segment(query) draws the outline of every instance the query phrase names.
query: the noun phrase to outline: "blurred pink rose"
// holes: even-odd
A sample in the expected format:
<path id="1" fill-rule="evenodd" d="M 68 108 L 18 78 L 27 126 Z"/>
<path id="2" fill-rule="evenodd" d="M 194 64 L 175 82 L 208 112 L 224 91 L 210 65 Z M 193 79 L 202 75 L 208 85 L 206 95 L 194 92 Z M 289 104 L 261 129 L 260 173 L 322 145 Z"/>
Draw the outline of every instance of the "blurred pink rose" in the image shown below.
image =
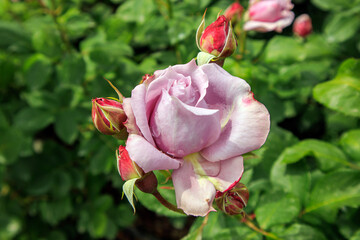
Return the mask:
<path id="1" fill-rule="evenodd" d="M 126 124 L 129 134 L 126 146 L 130 158 L 134 161 L 146 172 L 157 170 L 173 169 L 172 178 L 176 194 L 177 206 L 189 215 L 204 216 L 209 212 L 215 210 L 212 206 L 216 191 L 225 191 L 233 187 L 241 178 L 243 171 L 243 159 L 241 155 L 248 152 L 259 148 L 266 140 L 269 130 L 270 121 L 268 112 L 264 105 L 255 100 L 248 84 L 242 79 L 232 76 L 216 64 L 206 64 L 198 67 L 194 60 L 183 65 L 176 65 L 163 70 L 156 71 L 151 79 L 137 86 L 132 92 L 131 98 L 124 99 L 124 109 L 128 117 Z"/>
<path id="2" fill-rule="evenodd" d="M 311 19 L 308 14 L 302 14 L 295 19 L 293 26 L 293 30 L 294 34 L 301 37 L 305 37 L 312 33 L 312 23 Z"/>
<path id="3" fill-rule="evenodd" d="M 281 32 L 283 28 L 289 26 L 292 22 L 294 18 L 294 13 L 290 10 L 294 7 L 290 0 L 250 0 L 250 5 L 248 13 L 248 20 L 244 25 L 244 30 L 247 31 L 253 30 L 261 32 L 265 32 L 274 31 Z"/>

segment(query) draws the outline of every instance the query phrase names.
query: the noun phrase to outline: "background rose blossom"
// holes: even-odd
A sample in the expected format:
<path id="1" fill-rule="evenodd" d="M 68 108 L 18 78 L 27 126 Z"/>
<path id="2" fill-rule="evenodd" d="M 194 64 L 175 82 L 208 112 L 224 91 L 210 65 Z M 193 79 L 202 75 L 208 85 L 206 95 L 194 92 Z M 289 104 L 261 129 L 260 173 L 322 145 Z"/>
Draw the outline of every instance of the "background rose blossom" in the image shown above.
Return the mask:
<path id="1" fill-rule="evenodd" d="M 128 117 L 127 127 L 130 134 L 126 144 L 130 157 L 146 172 L 164 169 L 174 169 L 172 177 L 176 194 L 177 204 L 186 214 L 205 216 L 209 211 L 213 211 L 212 204 L 216 190 L 224 191 L 231 187 L 239 181 L 243 171 L 243 164 L 241 155 L 258 148 L 263 144 L 269 131 L 269 114 L 265 106 L 255 100 L 248 84 L 243 80 L 231 75 L 215 64 L 208 64 L 198 67 L 194 60 L 186 64 L 173 66 L 164 70 L 156 71 L 151 81 L 137 86 L 132 92 L 131 98 L 124 99 L 124 109 Z"/>
<path id="2" fill-rule="evenodd" d="M 289 26 L 292 22 L 294 18 L 294 13 L 289 11 L 294 7 L 290 0 L 250 0 L 250 4 L 248 12 L 248 21 L 245 22 L 244 26 L 244 30 L 247 31 L 253 30 L 261 32 L 265 32 L 274 31 L 281 32 L 283 28 Z"/>

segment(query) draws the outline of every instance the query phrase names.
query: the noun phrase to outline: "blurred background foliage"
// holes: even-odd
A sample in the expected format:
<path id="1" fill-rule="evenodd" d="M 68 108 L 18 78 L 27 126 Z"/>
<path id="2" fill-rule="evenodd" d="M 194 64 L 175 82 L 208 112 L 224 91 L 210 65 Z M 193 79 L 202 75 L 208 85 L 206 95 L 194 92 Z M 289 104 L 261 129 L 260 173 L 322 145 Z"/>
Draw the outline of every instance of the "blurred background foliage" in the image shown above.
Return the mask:
<path id="1" fill-rule="evenodd" d="M 242 180 L 250 189 L 250 199 L 246 211 L 253 219 L 253 224 L 267 232 L 262 234 L 250 228 L 235 217 L 226 216 L 221 213 L 210 213 L 207 225 L 202 225 L 203 218 L 184 217 L 167 211 L 150 196 L 137 192 L 141 204 L 137 203 L 137 211 L 135 215 L 126 200 L 121 200 L 123 182 L 116 171 L 115 151 L 120 141 L 99 134 L 91 122 L 91 99 L 97 97 L 116 97 L 115 93 L 103 78 L 111 80 L 125 96 L 130 96 L 131 89 L 138 84 L 144 74 L 176 64 L 187 62 L 196 56 L 195 32 L 207 7 L 207 24 L 215 20 L 218 12 L 227 8 L 233 1 L 199 0 L 104 0 L 40 0 L 36 1 L 0 0 L 0 239 L 181 239 L 193 239 L 204 226 L 203 239 L 360 239 L 360 93 L 360 38 L 360 0 L 294 0 L 296 16 L 307 12 L 313 19 L 314 33 L 304 40 L 294 37 L 290 26 L 281 33 L 249 33 L 246 43 L 246 55 L 242 60 L 237 53 L 225 62 L 224 68 L 232 74 L 248 81 L 257 99 L 266 105 L 270 112 L 272 122 L 270 134 L 264 146 L 245 160 L 246 171 Z M 164 188 L 159 190 L 174 201 L 174 191 Z M 244 7 L 248 1 L 239 1 Z M 166 181 L 158 176 L 161 183 Z"/>

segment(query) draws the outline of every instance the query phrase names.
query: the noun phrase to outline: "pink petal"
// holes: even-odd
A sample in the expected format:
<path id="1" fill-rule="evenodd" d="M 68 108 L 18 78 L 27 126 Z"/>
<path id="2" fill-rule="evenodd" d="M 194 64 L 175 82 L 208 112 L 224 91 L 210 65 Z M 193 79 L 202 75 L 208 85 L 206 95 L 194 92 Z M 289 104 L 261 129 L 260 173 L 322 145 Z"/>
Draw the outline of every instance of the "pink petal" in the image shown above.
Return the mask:
<path id="1" fill-rule="evenodd" d="M 164 153 L 178 157 L 182 157 L 192 153 L 197 152 L 213 143 L 218 137 L 220 133 L 220 122 L 218 110 L 193 107 L 182 103 L 177 98 L 171 97 L 164 89 L 161 98 L 158 102 L 150 121 L 151 130 L 157 145 Z"/>
<path id="2" fill-rule="evenodd" d="M 192 164 L 188 161 L 184 161 L 184 164 L 180 168 L 173 171 L 172 176 L 176 196 L 177 206 L 183 210 L 186 214 L 190 215 L 199 216 L 203 216 L 207 215 L 211 211 L 216 211 L 212 206 L 216 191 L 213 184 L 205 178 L 203 178 L 195 174 Z"/>
<path id="3" fill-rule="evenodd" d="M 145 97 L 146 92 L 146 88 L 145 84 L 140 84 L 132 90 L 131 102 L 130 102 L 133 113 L 135 117 L 136 123 L 136 124 L 140 130 L 145 139 L 153 145 L 155 145 L 154 141 L 152 137 L 148 123 L 148 119 L 146 114 Z"/>
<path id="4" fill-rule="evenodd" d="M 252 20 L 248 21 L 244 24 L 244 30 L 247 31 L 254 30 L 260 32 L 265 32 L 274 31 L 281 32 L 283 28 L 284 28 L 290 25 L 294 19 L 295 16 L 293 12 L 289 11 L 281 13 L 283 14 L 282 18 L 274 22 L 265 22 Z"/>
<path id="5" fill-rule="evenodd" d="M 240 97 L 235 101 L 233 109 L 230 113 L 230 117 L 221 134 L 219 138 L 215 143 L 201 151 L 201 153 L 208 161 L 218 161 L 241 155 L 250 151 L 257 149 L 262 146 L 266 139 L 270 128 L 270 116 L 265 106 L 253 98 L 253 94 L 249 92 L 249 94 L 240 98 Z"/>
<path id="6" fill-rule="evenodd" d="M 194 170 L 197 175 L 206 177 L 211 183 L 215 186 L 216 190 L 223 192 L 237 184 L 240 180 L 242 176 L 244 170 L 243 163 L 243 156 L 238 156 L 228 159 L 222 161 L 212 162 L 206 160 L 203 156 L 198 153 L 185 156 L 183 160 L 192 162 Z"/>
<path id="7" fill-rule="evenodd" d="M 131 159 L 135 162 L 146 172 L 157 170 L 176 169 L 180 167 L 181 161 L 178 159 L 172 158 L 158 150 L 145 139 L 141 136 L 133 134 L 130 134 L 126 143 L 126 148 L 128 152 Z"/>
<path id="8" fill-rule="evenodd" d="M 123 101 L 123 108 L 127 117 L 127 119 L 124 124 L 124 125 L 127 129 L 127 132 L 130 134 L 134 134 L 141 135 L 140 131 L 136 124 L 135 118 L 131 107 L 131 99 L 129 98 L 124 98 Z"/>
<path id="9" fill-rule="evenodd" d="M 179 79 L 183 77 L 184 76 L 178 73 L 173 70 L 173 67 L 170 67 L 158 77 L 150 83 L 147 90 L 146 91 L 146 96 L 145 100 L 146 104 L 146 109 L 147 117 L 149 118 L 152 113 L 157 101 L 161 95 L 163 89 L 168 90 L 172 83 L 173 82 L 177 79 Z"/>
<path id="10" fill-rule="evenodd" d="M 240 180 L 242 176 L 244 170 L 243 163 L 243 157 L 241 156 L 236 156 L 238 157 L 231 158 L 226 160 L 220 161 L 220 171 L 218 175 L 213 177 L 210 176 L 209 179 L 215 186 L 216 190 L 223 192 L 229 189 L 230 189 L 237 184 Z"/>
<path id="11" fill-rule="evenodd" d="M 247 95 L 250 91 L 250 87 L 248 83 L 242 79 L 235 77 L 231 75 L 222 68 L 215 64 L 205 64 L 200 67 L 206 74 L 208 76 L 209 84 L 205 98 L 206 103 L 210 105 L 210 107 L 220 110 L 221 118 L 226 119 L 234 100 L 238 97 Z"/>

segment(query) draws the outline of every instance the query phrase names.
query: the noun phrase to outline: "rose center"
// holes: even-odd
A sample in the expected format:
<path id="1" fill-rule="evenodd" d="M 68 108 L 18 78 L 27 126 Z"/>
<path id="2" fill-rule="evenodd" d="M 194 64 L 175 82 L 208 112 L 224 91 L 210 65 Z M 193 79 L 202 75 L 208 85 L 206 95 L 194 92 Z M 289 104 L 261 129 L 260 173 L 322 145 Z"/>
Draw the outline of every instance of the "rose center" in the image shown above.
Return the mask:
<path id="1" fill-rule="evenodd" d="M 188 76 L 173 81 L 168 91 L 170 96 L 176 97 L 181 101 L 185 103 L 190 105 L 194 105 L 196 100 L 196 92 L 193 88 L 191 84 L 191 78 Z"/>

